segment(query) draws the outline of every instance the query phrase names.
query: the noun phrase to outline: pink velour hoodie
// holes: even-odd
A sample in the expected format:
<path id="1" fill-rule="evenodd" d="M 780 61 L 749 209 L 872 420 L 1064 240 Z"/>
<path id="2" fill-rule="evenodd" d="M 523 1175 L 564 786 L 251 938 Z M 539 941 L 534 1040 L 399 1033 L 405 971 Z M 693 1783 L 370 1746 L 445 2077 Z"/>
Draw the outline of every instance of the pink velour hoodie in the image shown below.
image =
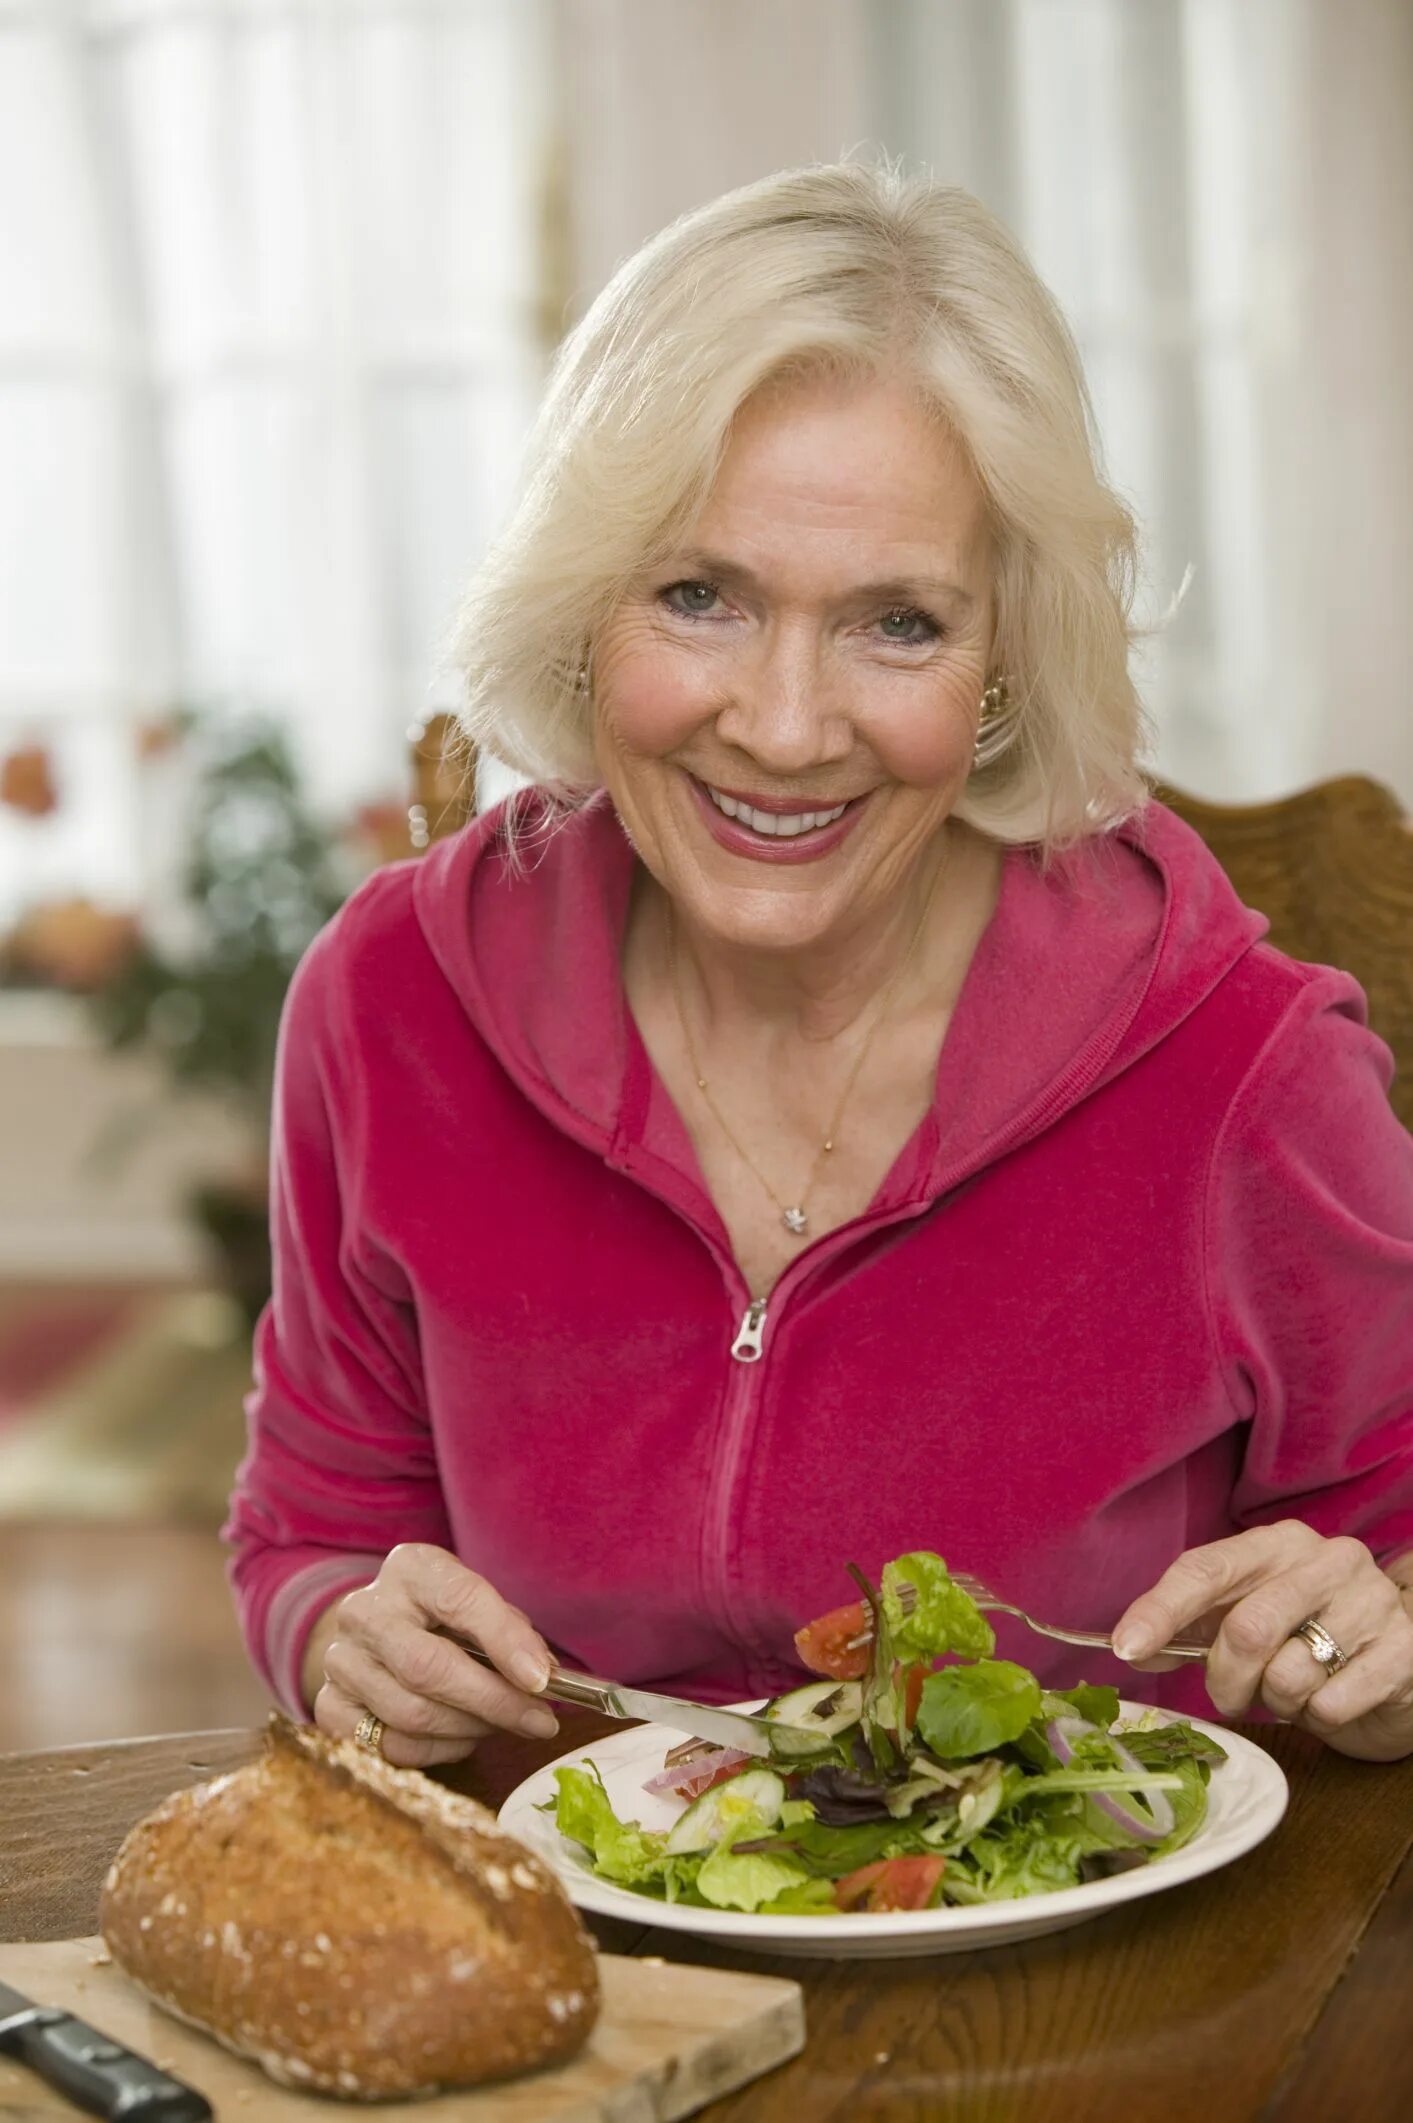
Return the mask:
<path id="1" fill-rule="evenodd" d="M 1047 871 L 1015 849 L 940 1055 L 935 1102 L 862 1217 L 804 1247 L 763 1305 L 753 1305 L 685 1132 L 626 1009 L 618 962 L 635 856 L 602 796 L 510 870 L 495 812 L 426 855 L 375 874 L 315 941 L 292 984 L 281 1032 L 273 1152 L 274 1295 L 257 1329 L 249 1440 L 226 1531 L 242 1625 L 255 1665 L 297 1715 L 301 1653 L 315 1617 L 404 1540 L 443 1545 L 488 1578 L 576 1665 L 711 1701 L 757 1696 L 798 1681 L 791 1632 L 853 1593 L 843 1567 L 931 1547 L 1042 1618 L 1101 1631 L 1183 1550 L 1283 1516 L 1364 1539 L 1382 1562 L 1413 1548 L 1413 1144 L 1386 1102 L 1391 1063 L 1350 977 L 1278 954 L 1196 835 L 1159 805 Z M 1102 1653 L 1069 1651 L 1003 1622 L 998 1643 L 1054 1684 L 1116 1679 L 1130 1697 L 1207 1710 L 1199 1673 L 1139 1676 Z"/>

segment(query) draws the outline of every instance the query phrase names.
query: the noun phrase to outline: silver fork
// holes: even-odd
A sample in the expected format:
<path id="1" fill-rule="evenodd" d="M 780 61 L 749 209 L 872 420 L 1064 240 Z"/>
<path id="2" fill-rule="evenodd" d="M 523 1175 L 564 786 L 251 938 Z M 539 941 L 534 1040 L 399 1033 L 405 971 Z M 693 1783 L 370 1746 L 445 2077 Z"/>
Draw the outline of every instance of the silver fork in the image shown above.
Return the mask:
<path id="1" fill-rule="evenodd" d="M 981 1609 L 1004 1613 L 1017 1619 L 1034 1632 L 1067 1643 L 1091 1648 L 1113 1650 L 1110 1635 L 1064 1629 L 1037 1621 L 1023 1610 L 1002 1600 L 974 1575 L 964 1572 L 951 1572 L 952 1579 Z M 1191 1638 L 1175 1638 L 1150 1655 L 1204 1660 L 1211 1648 L 1211 1644 Z"/>
<path id="2" fill-rule="evenodd" d="M 1038 1621 L 1016 1606 L 1001 1599 L 979 1579 L 970 1573 L 955 1571 L 950 1573 L 953 1582 L 984 1610 L 1004 1613 L 1016 1619 L 1035 1633 L 1073 1645 L 1113 1651 L 1112 1640 L 1108 1635 L 1064 1629 Z M 1205 1660 L 1211 1648 L 1209 1643 L 1190 1638 L 1175 1638 L 1150 1655 Z M 916 1593 L 906 1580 L 898 1593 L 904 1613 L 910 1612 L 916 1601 Z M 872 1641 L 872 1630 L 851 1642 L 852 1649 Z"/>

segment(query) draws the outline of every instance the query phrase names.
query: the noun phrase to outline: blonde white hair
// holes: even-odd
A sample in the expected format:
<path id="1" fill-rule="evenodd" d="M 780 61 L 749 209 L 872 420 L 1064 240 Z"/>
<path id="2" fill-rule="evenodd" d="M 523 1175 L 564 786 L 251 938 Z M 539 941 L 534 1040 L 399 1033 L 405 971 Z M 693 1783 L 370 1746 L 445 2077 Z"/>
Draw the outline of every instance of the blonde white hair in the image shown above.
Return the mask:
<path id="1" fill-rule="evenodd" d="M 686 538 L 710 491 L 738 408 L 763 383 L 821 367 L 857 379 L 906 377 L 964 444 L 987 497 L 996 549 L 994 671 L 1005 673 L 1017 712 L 1013 738 L 998 761 L 971 774 L 956 815 L 996 839 L 1054 849 L 1111 826 L 1143 801 L 1143 718 L 1129 669 L 1136 562 L 1135 520 L 1106 478 L 1079 354 L 1058 306 L 1007 229 L 974 196 L 881 160 L 790 168 L 731 192 L 673 222 L 626 260 L 558 350 L 527 449 L 524 492 L 463 598 L 450 649 L 466 688 L 460 726 L 474 743 L 564 796 L 596 785 L 590 698 L 576 680 L 597 633 L 623 593 Z"/>

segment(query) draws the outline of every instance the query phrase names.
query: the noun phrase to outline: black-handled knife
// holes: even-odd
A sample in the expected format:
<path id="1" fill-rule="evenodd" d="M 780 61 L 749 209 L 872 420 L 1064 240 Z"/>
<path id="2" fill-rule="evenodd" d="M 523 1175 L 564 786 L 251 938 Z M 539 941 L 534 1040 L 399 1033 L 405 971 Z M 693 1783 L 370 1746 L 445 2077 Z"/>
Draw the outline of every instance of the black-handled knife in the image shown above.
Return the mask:
<path id="1" fill-rule="evenodd" d="M 19 2059 L 77 2104 L 115 2123 L 207 2123 L 214 2113 L 206 2097 L 63 2009 L 40 2006 L 0 1981 L 0 2053 Z"/>

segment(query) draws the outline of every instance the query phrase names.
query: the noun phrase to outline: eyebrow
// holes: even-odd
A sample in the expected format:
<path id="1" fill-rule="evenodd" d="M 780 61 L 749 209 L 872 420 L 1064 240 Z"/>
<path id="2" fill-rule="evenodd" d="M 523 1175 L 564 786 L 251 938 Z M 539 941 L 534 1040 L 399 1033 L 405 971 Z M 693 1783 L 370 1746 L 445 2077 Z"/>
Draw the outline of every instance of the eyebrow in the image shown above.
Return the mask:
<path id="1" fill-rule="evenodd" d="M 859 600 L 869 598 L 905 600 L 942 594 L 970 607 L 974 601 L 971 593 L 949 580 L 924 574 L 899 574 L 855 585 L 846 595 Z M 727 556 L 693 548 L 681 554 L 673 566 L 700 570 L 708 576 L 749 589 L 760 589 L 760 580 L 748 566 Z"/>

